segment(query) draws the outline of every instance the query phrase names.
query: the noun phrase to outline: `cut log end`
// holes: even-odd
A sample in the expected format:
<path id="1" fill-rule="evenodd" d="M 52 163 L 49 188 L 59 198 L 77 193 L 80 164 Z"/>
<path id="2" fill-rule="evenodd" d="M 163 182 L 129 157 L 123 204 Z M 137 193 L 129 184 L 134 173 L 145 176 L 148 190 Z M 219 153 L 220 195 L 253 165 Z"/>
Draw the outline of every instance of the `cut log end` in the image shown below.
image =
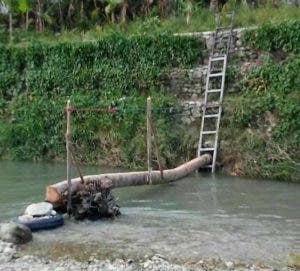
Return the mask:
<path id="1" fill-rule="evenodd" d="M 61 204 L 63 200 L 62 197 L 62 195 L 58 192 L 56 188 L 52 186 L 47 186 L 46 189 L 46 194 L 45 201 L 49 202 L 57 206 Z"/>

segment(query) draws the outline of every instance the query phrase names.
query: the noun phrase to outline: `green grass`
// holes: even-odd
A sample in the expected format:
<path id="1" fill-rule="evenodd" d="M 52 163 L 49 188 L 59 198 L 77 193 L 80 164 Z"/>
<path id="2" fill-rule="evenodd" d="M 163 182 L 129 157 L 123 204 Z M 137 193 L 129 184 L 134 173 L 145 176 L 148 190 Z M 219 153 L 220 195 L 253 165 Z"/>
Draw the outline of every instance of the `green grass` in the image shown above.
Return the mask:
<path id="1" fill-rule="evenodd" d="M 267 22 L 272 22 L 279 21 L 287 19 L 300 19 L 300 8 L 294 6 L 282 5 L 284 6 L 277 7 L 267 6 L 259 8 L 254 8 L 254 9 L 246 7 L 240 8 L 242 9 L 237 10 L 236 15 L 236 26 L 244 27 L 249 26 L 260 25 Z"/>
<path id="2" fill-rule="evenodd" d="M 97 26 L 89 28 L 91 29 L 84 32 L 76 29 L 65 31 L 61 33 L 54 33 L 45 31 L 41 33 L 31 32 L 26 32 L 22 30 L 15 30 L 14 35 L 14 43 L 22 45 L 35 41 L 52 43 L 69 41 L 80 42 L 96 40 L 115 32 L 129 35 L 144 34 L 151 34 L 163 32 L 173 33 L 194 32 L 200 32 L 214 29 L 214 19 L 208 8 L 202 8 L 198 7 L 193 11 L 191 23 L 187 26 L 184 14 L 176 16 L 170 16 L 166 18 L 160 18 L 157 16 L 141 17 L 129 22 L 123 26 L 117 24 L 115 25 L 108 23 L 101 27 Z M 296 19 L 300 18 L 300 7 L 284 5 L 278 7 L 268 6 L 269 5 L 256 8 L 251 8 L 247 6 L 232 7 L 226 6 L 223 8 L 225 11 L 233 8 L 236 14 L 234 23 L 236 27 L 243 27 L 260 25 L 266 22 L 279 21 L 286 19 Z M 0 42 L 6 39 L 1 37 L 1 35 L 9 35 L 1 30 L 0 35 Z"/>

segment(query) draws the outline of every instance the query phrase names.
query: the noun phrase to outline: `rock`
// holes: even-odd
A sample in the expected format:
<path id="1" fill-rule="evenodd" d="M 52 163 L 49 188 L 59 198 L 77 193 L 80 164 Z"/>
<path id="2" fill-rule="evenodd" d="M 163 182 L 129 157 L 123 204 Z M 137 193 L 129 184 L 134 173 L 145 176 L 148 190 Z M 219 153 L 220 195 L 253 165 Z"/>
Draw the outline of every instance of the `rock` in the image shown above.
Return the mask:
<path id="1" fill-rule="evenodd" d="M 206 45 L 207 49 L 211 49 L 214 43 L 214 38 L 215 37 L 211 36 L 210 37 L 206 39 Z"/>
<path id="2" fill-rule="evenodd" d="M 14 251 L 15 250 L 11 247 L 7 246 L 3 249 L 3 253 L 6 254 L 12 254 Z"/>
<path id="3" fill-rule="evenodd" d="M 32 234 L 30 229 L 24 225 L 15 223 L 5 223 L 0 225 L 0 239 L 3 241 L 16 244 L 24 244 L 32 240 Z"/>
<path id="4" fill-rule="evenodd" d="M 236 41 L 236 46 L 239 47 L 243 46 L 242 45 L 242 42 L 239 40 Z"/>
<path id="5" fill-rule="evenodd" d="M 12 259 L 16 259 L 15 254 L 16 256 L 16 249 L 14 245 L 13 244 L 1 241 L 0 242 L 0 264 L 2 263 L 6 263 L 12 260 Z M 0 269 L 1 271 L 1 267 Z"/>
<path id="6" fill-rule="evenodd" d="M 127 261 L 128 266 L 129 265 L 134 263 L 134 261 L 133 260 L 129 258 Z"/>
<path id="7" fill-rule="evenodd" d="M 145 268 L 145 269 L 150 267 L 151 264 L 152 266 L 152 262 L 149 260 L 148 259 L 145 263 L 144 261 L 143 268 Z"/>
<path id="8" fill-rule="evenodd" d="M 165 259 L 167 258 L 161 254 L 156 253 L 154 256 L 158 258 L 166 260 Z"/>
<path id="9" fill-rule="evenodd" d="M 225 262 L 226 267 L 230 269 L 233 269 L 234 267 L 234 263 L 230 261 L 226 261 L 228 262 Z"/>
<path id="10" fill-rule="evenodd" d="M 45 202 L 39 202 L 41 203 L 36 203 L 29 205 L 26 209 L 24 214 L 26 215 L 35 216 L 45 216 L 50 215 L 53 209 L 53 205 L 51 203 Z"/>

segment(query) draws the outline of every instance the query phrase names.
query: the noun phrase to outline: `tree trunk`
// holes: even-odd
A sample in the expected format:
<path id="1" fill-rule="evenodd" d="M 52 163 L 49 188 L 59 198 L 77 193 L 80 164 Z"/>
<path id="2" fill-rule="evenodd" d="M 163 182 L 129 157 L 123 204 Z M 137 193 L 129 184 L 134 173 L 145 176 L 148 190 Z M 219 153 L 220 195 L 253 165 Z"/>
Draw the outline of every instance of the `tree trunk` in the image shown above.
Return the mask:
<path id="1" fill-rule="evenodd" d="M 216 13 L 218 10 L 218 0 L 211 0 L 210 3 L 210 10 L 214 13 Z"/>
<path id="2" fill-rule="evenodd" d="M 72 195 L 77 193 L 83 188 L 86 183 L 93 183 L 96 187 L 100 187 L 107 186 L 107 181 L 111 182 L 109 186 L 111 188 L 115 188 L 129 186 L 148 185 L 148 171 L 143 171 L 141 172 L 111 173 L 107 174 L 93 175 L 84 176 L 84 185 L 82 182 L 80 177 L 71 180 L 71 186 L 70 190 Z M 152 171 L 151 178 L 152 185 L 165 183 L 172 182 L 184 177 L 202 167 L 210 163 L 212 158 L 210 154 L 205 154 L 188 162 L 174 169 L 164 170 L 163 174 L 163 178 L 161 178 L 161 171 Z M 46 198 L 45 200 L 53 204 L 57 207 L 61 206 L 68 193 L 68 181 L 63 181 L 46 187 Z"/>
<path id="3" fill-rule="evenodd" d="M 84 17 L 84 5 L 83 0 L 81 2 L 80 15 L 81 21 L 83 21 Z"/>
<path id="4" fill-rule="evenodd" d="M 114 7 L 111 12 L 111 20 L 112 24 L 115 24 L 116 18 L 115 20 L 115 16 Z"/>
<path id="5" fill-rule="evenodd" d="M 36 29 L 37 31 L 41 31 L 42 29 L 41 11 L 41 5 L 40 0 L 36 0 Z"/>
<path id="6" fill-rule="evenodd" d="M 13 25 L 12 20 L 13 20 L 12 16 L 12 12 L 10 10 L 9 13 L 9 41 L 12 42 L 13 40 L 13 33 L 12 35 L 13 29 Z"/>
<path id="7" fill-rule="evenodd" d="M 25 27 L 26 31 L 28 31 L 29 25 L 29 12 L 27 8 L 25 18 Z"/>
<path id="8" fill-rule="evenodd" d="M 71 18 L 75 9 L 73 4 L 73 0 L 71 0 L 69 4 L 67 16 L 67 20 L 70 24 L 71 22 Z"/>
<path id="9" fill-rule="evenodd" d="M 159 3 L 159 8 L 161 16 L 164 17 L 167 13 L 168 4 L 168 0 L 159 0 L 158 5 Z"/>
<path id="10" fill-rule="evenodd" d="M 146 14 L 148 14 L 149 10 L 150 12 L 150 7 L 153 3 L 153 0 L 145 0 L 143 5 L 142 7 L 142 11 Z"/>
<path id="11" fill-rule="evenodd" d="M 128 2 L 126 1 L 124 1 L 121 6 L 121 23 L 123 26 L 126 22 L 127 12 L 128 6 Z"/>
<path id="12" fill-rule="evenodd" d="M 187 25 L 190 25 L 192 16 L 192 4 L 191 0 L 187 0 L 186 7 L 186 21 Z"/>
<path id="13" fill-rule="evenodd" d="M 58 2 L 59 8 L 59 16 L 61 28 L 61 31 L 64 31 L 64 21 L 63 14 L 60 1 Z"/>

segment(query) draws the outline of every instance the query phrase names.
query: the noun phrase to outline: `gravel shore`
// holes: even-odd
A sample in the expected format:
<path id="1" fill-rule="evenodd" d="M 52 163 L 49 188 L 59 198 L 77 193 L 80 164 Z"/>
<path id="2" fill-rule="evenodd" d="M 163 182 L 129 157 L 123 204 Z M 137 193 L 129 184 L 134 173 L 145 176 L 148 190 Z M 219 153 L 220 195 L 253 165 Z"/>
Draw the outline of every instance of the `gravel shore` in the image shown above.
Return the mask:
<path id="1" fill-rule="evenodd" d="M 296 268 L 286 267 L 282 269 L 278 269 L 261 264 L 244 264 L 231 261 L 227 261 L 220 259 L 204 259 L 197 262 L 180 264 L 171 263 L 164 258 L 164 256 L 157 254 L 150 257 L 146 256 L 143 259 L 135 261 L 130 259 L 101 260 L 91 257 L 88 261 L 80 262 L 68 257 L 64 257 L 56 260 L 52 260 L 29 255 L 21 255 L 15 245 L 0 241 L 0 271 L 72 271 L 82 270 L 91 271 L 99 270 L 106 271 L 137 271 L 139 270 L 146 271 L 208 271 L 212 270 L 219 271 L 224 271 L 228 270 L 235 271 L 296 271 Z"/>

